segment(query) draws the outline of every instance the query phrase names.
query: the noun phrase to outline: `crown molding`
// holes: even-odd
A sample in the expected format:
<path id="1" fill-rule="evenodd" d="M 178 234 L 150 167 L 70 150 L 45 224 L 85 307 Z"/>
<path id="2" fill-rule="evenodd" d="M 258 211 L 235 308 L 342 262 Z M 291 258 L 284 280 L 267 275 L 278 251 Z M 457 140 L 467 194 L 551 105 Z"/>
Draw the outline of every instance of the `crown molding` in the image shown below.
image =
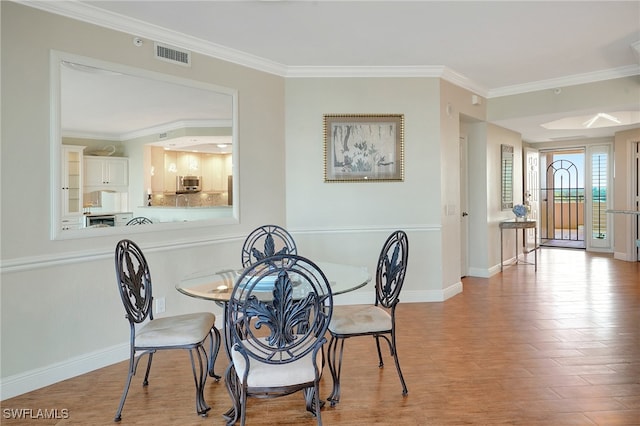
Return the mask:
<path id="1" fill-rule="evenodd" d="M 445 66 L 439 65 L 432 66 L 318 66 L 293 66 L 289 67 L 285 77 L 290 78 L 351 78 L 355 77 L 368 78 L 441 78 L 461 87 L 483 96 L 487 93 L 486 89 L 476 84 L 467 78 Z"/>
<path id="2" fill-rule="evenodd" d="M 187 35 L 179 33 L 142 21 L 101 9 L 86 3 L 33 0 L 15 0 L 17 3 L 92 24 L 156 41 L 161 42 L 260 71 L 288 78 L 319 77 L 325 78 L 336 77 L 432 77 L 441 78 L 484 97 L 492 98 L 588 83 L 636 75 L 640 75 L 640 65 L 635 65 L 534 82 L 502 87 L 488 90 L 460 74 L 444 66 L 374 66 L 370 67 L 314 66 L 289 66 Z M 639 42 L 631 45 L 637 51 Z"/>
<path id="3" fill-rule="evenodd" d="M 117 142 L 121 142 L 151 135 L 183 129 L 189 128 L 228 127 L 232 126 L 232 120 L 182 120 L 174 122 L 160 125 L 140 130 L 118 135 L 95 132 L 80 132 L 69 130 L 62 132 L 62 137 L 69 138 L 88 139 L 105 140 Z"/>
<path id="4" fill-rule="evenodd" d="M 243 52 L 180 33 L 136 19 L 104 10 L 86 3 L 72 2 L 15 0 L 20 4 L 106 28 L 159 42 L 165 43 L 205 55 L 276 75 L 285 76 L 287 68 L 285 65 Z"/>
<path id="5" fill-rule="evenodd" d="M 493 89 L 489 90 L 488 98 L 493 98 L 551 89 L 583 84 L 591 83 L 632 76 L 640 74 L 640 65 L 631 65 L 628 66 L 586 73 L 522 84 Z"/>
<path id="6" fill-rule="evenodd" d="M 484 96 L 487 92 L 486 89 L 474 83 L 464 76 L 443 65 L 418 65 L 414 66 L 359 66 L 355 67 L 347 66 L 290 66 L 285 77 L 290 78 L 328 78 L 371 77 L 392 78 L 397 77 L 401 78 L 420 77 L 425 77 L 440 78 Z"/>
<path id="7" fill-rule="evenodd" d="M 346 77 L 441 77 L 444 72 L 445 66 L 289 66 L 285 77 L 294 78 L 333 77 L 337 78 Z"/>
<path id="8" fill-rule="evenodd" d="M 484 87 L 479 85 L 471 80 L 465 76 L 449 68 L 445 67 L 441 78 L 451 83 L 460 87 L 468 90 L 483 97 L 488 97 L 488 90 Z"/>
<path id="9" fill-rule="evenodd" d="M 151 135 L 174 131 L 182 129 L 197 128 L 232 127 L 232 123 L 231 120 L 181 120 L 147 128 L 121 135 L 121 140 L 130 140 Z"/>

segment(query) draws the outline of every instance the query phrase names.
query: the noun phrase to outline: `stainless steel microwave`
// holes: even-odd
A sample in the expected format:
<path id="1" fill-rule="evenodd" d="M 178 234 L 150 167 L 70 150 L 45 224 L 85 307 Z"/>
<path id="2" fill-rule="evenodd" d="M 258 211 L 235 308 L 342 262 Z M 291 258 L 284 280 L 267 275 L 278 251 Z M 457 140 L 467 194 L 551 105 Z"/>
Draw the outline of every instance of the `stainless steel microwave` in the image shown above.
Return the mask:
<path id="1" fill-rule="evenodd" d="M 201 192 L 201 176 L 176 176 L 176 194 L 192 193 Z"/>

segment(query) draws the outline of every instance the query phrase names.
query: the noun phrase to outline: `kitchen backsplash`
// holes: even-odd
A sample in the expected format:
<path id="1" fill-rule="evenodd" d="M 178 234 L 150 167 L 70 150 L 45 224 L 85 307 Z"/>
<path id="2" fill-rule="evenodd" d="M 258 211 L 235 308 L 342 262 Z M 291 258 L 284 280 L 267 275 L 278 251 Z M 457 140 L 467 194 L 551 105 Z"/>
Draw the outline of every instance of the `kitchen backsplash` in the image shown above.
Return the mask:
<path id="1" fill-rule="evenodd" d="M 227 193 L 217 192 L 197 192 L 199 193 L 181 194 L 153 194 L 151 197 L 151 206 L 162 207 L 205 207 L 224 206 L 228 205 L 228 198 Z"/>

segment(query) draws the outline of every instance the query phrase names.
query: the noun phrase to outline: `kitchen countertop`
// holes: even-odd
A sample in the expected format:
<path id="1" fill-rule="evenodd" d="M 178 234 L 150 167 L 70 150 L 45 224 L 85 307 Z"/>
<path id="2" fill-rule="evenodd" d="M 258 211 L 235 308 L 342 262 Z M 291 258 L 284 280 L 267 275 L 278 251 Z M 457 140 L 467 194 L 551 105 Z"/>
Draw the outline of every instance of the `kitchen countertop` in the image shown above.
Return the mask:
<path id="1" fill-rule="evenodd" d="M 133 212 L 95 212 L 91 213 L 85 213 L 82 215 L 87 216 L 93 217 L 98 216 L 110 216 L 120 214 L 133 214 Z"/>

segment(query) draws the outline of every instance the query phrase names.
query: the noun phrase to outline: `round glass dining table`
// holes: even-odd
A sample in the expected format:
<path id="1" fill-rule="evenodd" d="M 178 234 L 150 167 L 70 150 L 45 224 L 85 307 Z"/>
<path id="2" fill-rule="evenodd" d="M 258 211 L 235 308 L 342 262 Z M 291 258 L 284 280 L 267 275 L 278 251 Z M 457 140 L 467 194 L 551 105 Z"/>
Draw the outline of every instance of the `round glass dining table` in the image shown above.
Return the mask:
<path id="1" fill-rule="evenodd" d="M 213 301 L 222 306 L 225 311 L 224 315 L 226 318 L 228 303 L 237 280 L 242 274 L 242 269 L 228 269 L 210 268 L 195 272 L 184 277 L 175 287 L 179 292 L 192 297 Z M 372 278 L 367 267 L 325 262 L 316 262 L 317 266 L 323 271 L 329 282 L 333 296 L 356 290 L 366 285 Z M 233 406 L 222 416 L 227 420 L 227 424 L 233 424 L 238 418 L 237 406 L 239 402 L 235 401 Z M 229 343 L 230 339 L 228 330 L 223 327 L 224 345 L 228 359 L 231 359 Z M 306 295 L 303 286 L 294 287 L 293 298 L 302 298 Z M 235 394 L 231 390 L 229 394 Z M 226 386 L 231 386 L 228 382 Z"/>
<path id="2" fill-rule="evenodd" d="M 195 272 L 184 277 L 175 287 L 179 292 L 192 297 L 224 303 L 229 301 L 235 282 L 241 274 L 242 269 L 228 269 L 210 268 Z M 316 262 L 317 266 L 322 270 L 330 284 L 333 296 L 356 290 L 366 285 L 372 278 L 367 267 L 327 262 Z"/>

